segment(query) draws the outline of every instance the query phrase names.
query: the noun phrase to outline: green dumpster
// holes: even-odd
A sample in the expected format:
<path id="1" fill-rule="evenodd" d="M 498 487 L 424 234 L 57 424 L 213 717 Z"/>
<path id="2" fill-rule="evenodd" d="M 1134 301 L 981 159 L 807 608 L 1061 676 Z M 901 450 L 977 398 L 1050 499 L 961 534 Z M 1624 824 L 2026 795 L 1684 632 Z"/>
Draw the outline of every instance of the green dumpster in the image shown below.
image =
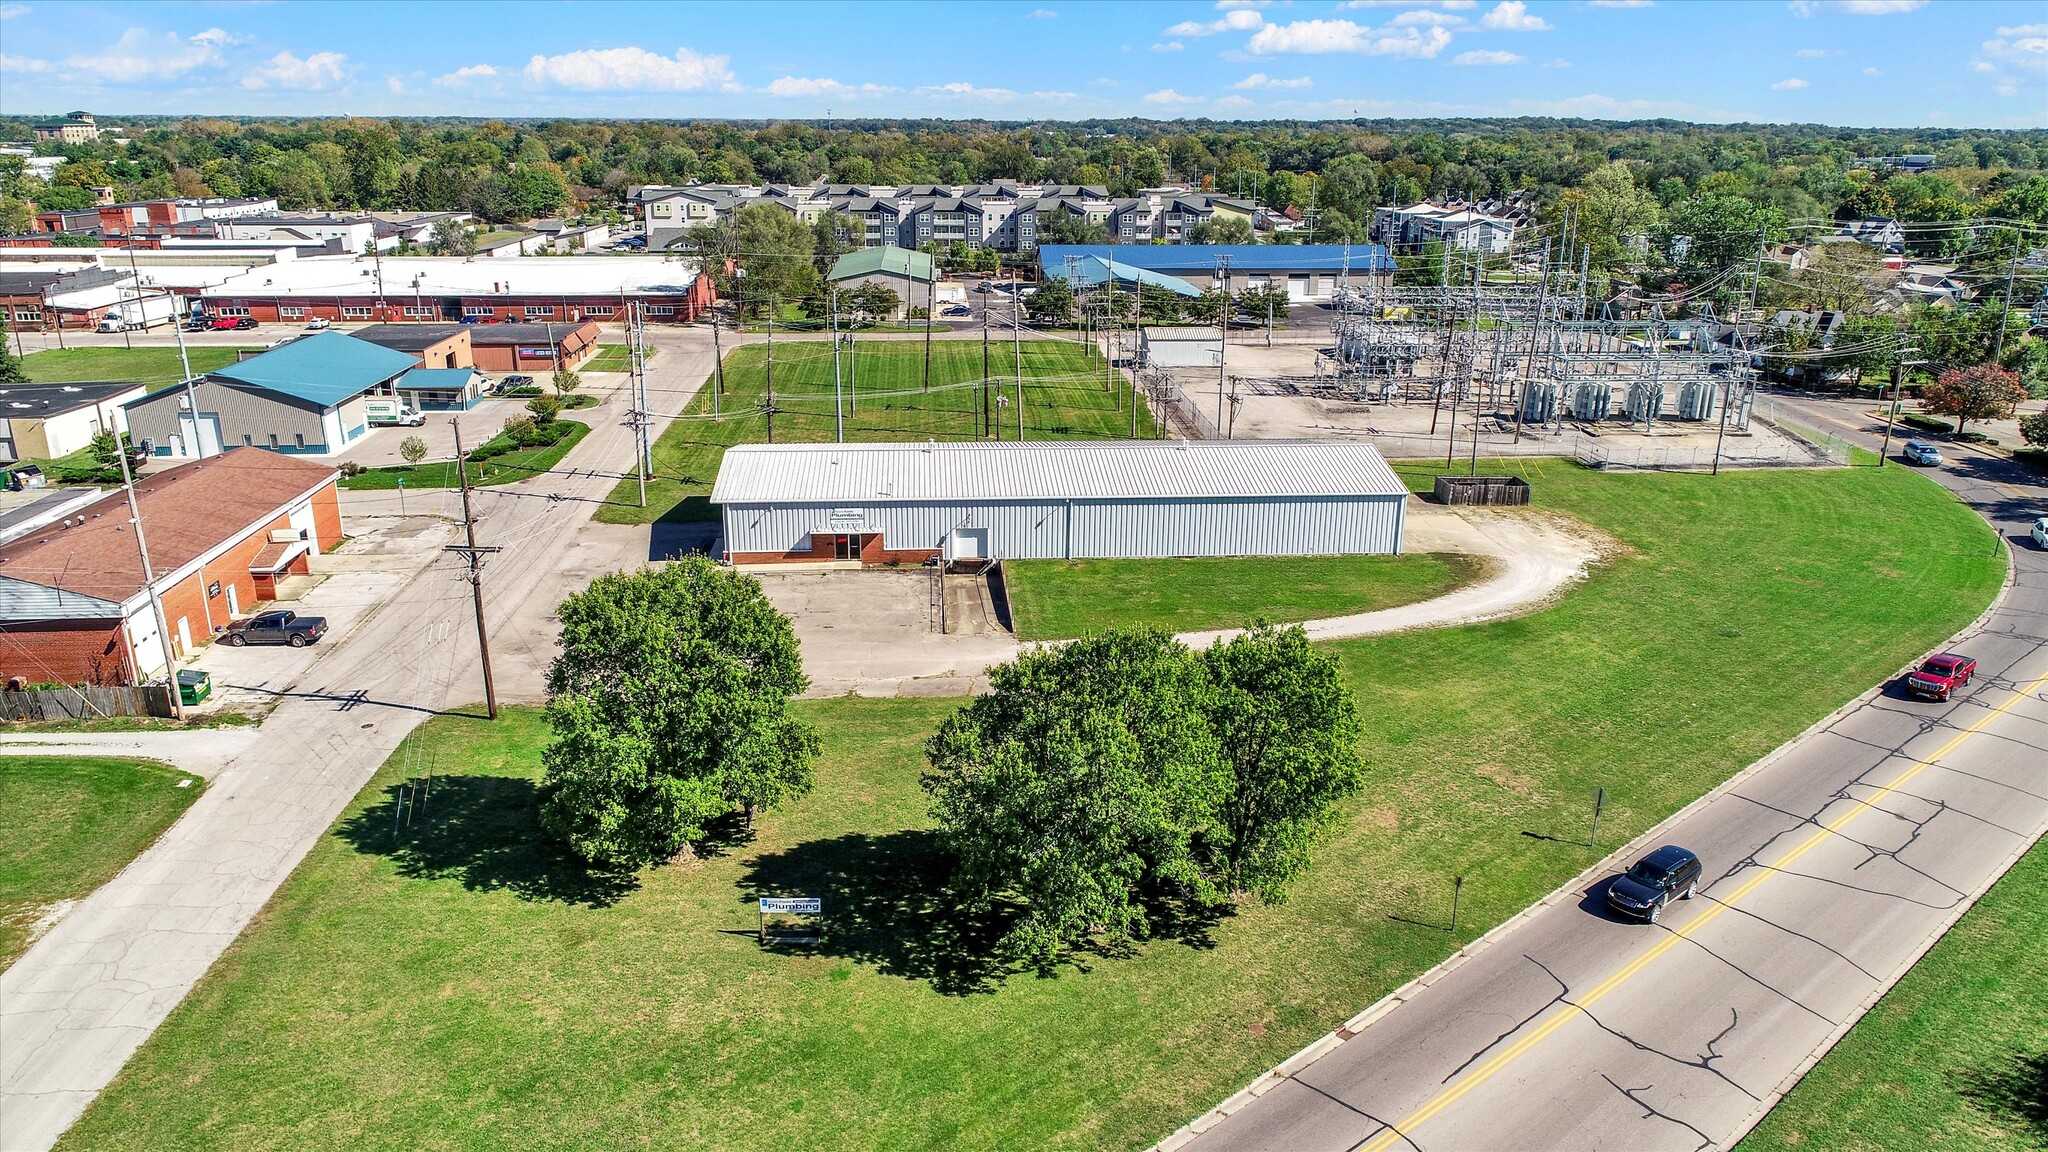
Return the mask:
<path id="1" fill-rule="evenodd" d="M 207 671 L 192 669 L 178 671 L 177 682 L 181 702 L 186 705 L 196 705 L 207 699 L 211 692 L 211 678 Z"/>

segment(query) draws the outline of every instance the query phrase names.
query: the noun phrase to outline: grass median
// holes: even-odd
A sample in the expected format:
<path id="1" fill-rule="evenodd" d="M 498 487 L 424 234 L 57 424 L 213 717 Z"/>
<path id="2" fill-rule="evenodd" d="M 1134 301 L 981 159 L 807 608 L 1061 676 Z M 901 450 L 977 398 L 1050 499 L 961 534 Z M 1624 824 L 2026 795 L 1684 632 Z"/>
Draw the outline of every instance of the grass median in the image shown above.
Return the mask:
<path id="1" fill-rule="evenodd" d="M 1552 605 L 1521 619 L 1333 644 L 1360 703 L 1370 775 L 1284 906 L 1247 906 L 1200 937 L 1152 940 L 1131 957 L 982 983 L 932 893 L 943 867 L 918 783 L 924 741 L 958 701 L 852 698 L 800 703 L 825 740 L 814 793 L 757 821 L 758 839 L 644 873 L 632 887 L 596 883 L 538 834 L 533 811 L 544 729 L 529 709 L 498 723 L 439 717 L 367 787 L 265 910 L 65 1138 L 64 1149 L 355 1147 L 1112 1148 L 1142 1148 L 1968 623 L 1996 593 L 2005 568 L 1992 531 L 1942 489 L 1902 469 L 1685 476 L 1597 474 L 1560 461 L 1516 461 L 1535 487 L 1536 511 L 1572 515 L 1614 536 L 1626 550 Z M 806 952 L 763 951 L 754 936 L 756 893 L 821 897 L 824 941 Z M 400 786 L 429 761 L 441 772 L 409 826 L 395 819 Z M 1578 844 L 1593 787 L 1609 789 L 1599 848 Z M 1442 929 L 1453 875 L 1466 877 L 1458 931 Z"/>
<path id="2" fill-rule="evenodd" d="M 474 486 L 488 486 L 515 482 L 549 471 L 590 431 L 589 426 L 579 421 L 562 420 L 569 430 L 562 439 L 551 445 L 511 450 L 479 462 L 469 462 L 469 482 Z M 395 490 L 402 477 L 405 487 L 412 490 L 459 487 L 460 481 L 454 461 L 445 460 L 419 464 L 371 468 L 340 480 L 340 487 L 350 490 Z M 486 443 L 492 445 L 510 441 L 501 433 Z"/>
<path id="3" fill-rule="evenodd" d="M 1241 557 L 1152 560 L 1005 561 L 1004 570 L 1018 637 L 1029 640 L 1070 639 L 1111 626 L 1152 626 L 1175 632 L 1236 627 L 1255 617 L 1286 623 L 1369 612 L 1430 599 L 1481 578 L 1486 565 L 1476 557 L 1444 553 L 1393 556 Z"/>
<path id="4" fill-rule="evenodd" d="M 0 761 L 0 835 L 0 969 L 10 965 L 28 946 L 35 926 L 53 907 L 85 897 L 123 869 L 177 819 L 202 791 L 199 778 L 154 762 L 118 758 L 17 756 Z"/>
<path id="5" fill-rule="evenodd" d="M 2048 841 L 2043 841 L 2013 867 L 1800 1083 L 1741 1145 L 1737 1152 L 1845 1152 L 1884 1149 L 1968 1148 L 1980 1152 L 2028 1152 L 2048 1147 L 2048 964 Z"/>
<path id="6" fill-rule="evenodd" d="M 134 348 L 98 347 L 47 350 L 28 354 L 22 362 L 29 381 L 57 383 L 129 381 L 146 384 L 152 391 L 184 381 L 184 363 L 176 346 L 151 346 Z M 236 363 L 240 352 L 258 349 L 195 344 L 187 350 L 192 373 L 198 376 Z"/>
<path id="7" fill-rule="evenodd" d="M 999 426 L 997 439 L 1017 439 L 1017 351 L 998 342 L 990 347 L 989 371 L 1004 387 L 986 391 L 973 383 L 984 378 L 980 343 L 942 340 L 931 344 L 931 390 L 926 392 L 924 341 L 858 340 L 840 363 L 846 439 L 854 442 L 981 439 L 983 404 Z M 724 365 L 725 391 L 715 404 L 708 384 L 654 442 L 655 478 L 647 483 L 647 508 L 639 508 L 636 482 L 623 480 L 594 518 L 605 523 L 638 524 L 662 520 L 715 518 L 707 499 L 725 448 L 768 440 L 766 346 L 753 343 L 730 352 Z M 1023 436 L 1028 440 L 1129 438 L 1133 422 L 1128 392 L 1106 388 L 1102 359 L 1085 357 L 1079 345 L 1033 340 L 1022 345 Z M 828 340 L 779 342 L 774 360 L 775 442 L 831 442 L 836 436 L 833 350 Z M 1148 411 L 1138 412 L 1139 436 L 1154 434 Z"/>

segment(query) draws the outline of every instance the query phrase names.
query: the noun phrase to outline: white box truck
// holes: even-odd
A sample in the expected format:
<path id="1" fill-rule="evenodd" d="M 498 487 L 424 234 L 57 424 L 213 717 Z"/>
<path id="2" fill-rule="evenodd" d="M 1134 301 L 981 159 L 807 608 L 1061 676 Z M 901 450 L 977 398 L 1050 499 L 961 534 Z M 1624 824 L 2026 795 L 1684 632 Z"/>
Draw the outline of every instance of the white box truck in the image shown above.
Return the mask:
<path id="1" fill-rule="evenodd" d="M 100 321 L 97 330 L 101 333 L 114 333 L 145 330 L 167 322 L 176 322 L 182 310 L 179 301 L 171 297 L 159 296 L 125 301 L 108 309 Z"/>
<path id="2" fill-rule="evenodd" d="M 366 400 L 367 421 L 371 426 L 423 426 L 426 418 L 422 413 L 413 410 L 400 399 L 393 397 L 371 397 Z"/>

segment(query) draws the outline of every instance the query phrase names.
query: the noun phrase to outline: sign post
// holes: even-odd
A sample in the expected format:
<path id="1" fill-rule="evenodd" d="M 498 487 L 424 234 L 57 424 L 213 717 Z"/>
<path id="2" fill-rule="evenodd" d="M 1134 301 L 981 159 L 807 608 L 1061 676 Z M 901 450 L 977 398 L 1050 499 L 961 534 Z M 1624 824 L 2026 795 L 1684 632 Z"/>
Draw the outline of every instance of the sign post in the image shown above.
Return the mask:
<path id="1" fill-rule="evenodd" d="M 808 924 L 796 927 L 778 926 L 772 930 L 776 943 L 815 943 L 822 939 L 822 899 L 810 897 L 795 897 L 787 898 L 761 897 L 758 906 L 760 944 L 770 944 L 771 930 L 767 920 L 770 915 L 809 917 Z"/>

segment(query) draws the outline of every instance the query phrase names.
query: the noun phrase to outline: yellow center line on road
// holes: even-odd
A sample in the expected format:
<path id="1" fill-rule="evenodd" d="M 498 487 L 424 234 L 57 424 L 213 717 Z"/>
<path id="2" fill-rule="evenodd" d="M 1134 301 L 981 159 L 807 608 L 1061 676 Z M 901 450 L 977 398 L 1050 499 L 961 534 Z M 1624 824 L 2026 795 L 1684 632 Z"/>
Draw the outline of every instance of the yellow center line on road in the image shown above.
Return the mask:
<path id="1" fill-rule="evenodd" d="M 1407 1138 L 1419 1127 L 1587 1010 L 1774 876 L 1788 868 L 1818 844 L 1879 803 L 2017 705 L 2048 686 L 2048 673 L 2044 673 L 1960 732 L 1932 754 L 1918 760 L 1867 799 L 1855 802 L 1843 814 L 1820 828 L 1774 864 L 1759 867 L 1757 874 L 1680 928 L 1671 929 L 1668 936 L 1546 1022 L 1394 1125 L 1352 1146 L 1351 1152 L 1384 1152 L 1393 1142 Z"/>

